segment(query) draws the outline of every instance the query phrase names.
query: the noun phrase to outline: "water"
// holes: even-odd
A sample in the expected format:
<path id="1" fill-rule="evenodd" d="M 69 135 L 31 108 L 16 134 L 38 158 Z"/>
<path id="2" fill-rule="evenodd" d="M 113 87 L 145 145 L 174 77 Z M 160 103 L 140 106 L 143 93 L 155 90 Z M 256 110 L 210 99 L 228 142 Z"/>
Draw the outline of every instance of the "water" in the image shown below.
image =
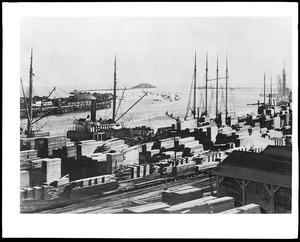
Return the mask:
<path id="1" fill-rule="evenodd" d="M 190 85 L 186 85 L 185 87 L 155 88 L 146 90 L 152 93 L 146 96 L 126 114 L 119 120 L 126 127 L 133 127 L 145 125 L 155 129 L 162 127 L 170 126 L 176 122 L 165 114 L 167 112 L 177 118 L 178 117 L 183 120 L 185 115 L 189 98 L 190 89 Z M 243 115 L 257 112 L 257 106 L 246 105 L 252 103 L 257 103 L 257 100 L 263 101 L 259 94 L 262 90 L 254 89 L 235 89 L 233 90 L 228 90 L 228 108 L 229 112 L 234 112 L 238 115 Z M 57 115 L 46 117 L 41 120 L 34 125 L 34 128 L 42 129 L 44 131 L 50 131 L 52 135 L 56 135 L 65 134 L 67 130 L 72 129 L 74 120 L 81 118 L 85 118 L 90 114 L 89 110 L 85 112 L 71 113 Z M 126 90 L 124 96 L 117 114 L 117 119 L 144 94 L 141 89 L 134 89 L 132 90 Z M 208 89 L 208 110 L 212 118 L 215 117 L 215 89 Z M 205 95 L 205 90 L 203 89 L 197 91 L 197 106 L 200 107 L 200 113 L 204 111 Z M 154 94 L 165 94 L 173 96 L 177 93 L 180 97 L 180 101 L 172 101 L 162 98 L 162 101 L 153 101 L 154 98 L 158 98 L 159 96 Z M 97 110 L 96 118 L 112 118 L 112 108 L 109 109 Z M 219 110 L 225 110 L 225 90 L 221 89 L 219 92 Z M 24 119 L 19 122 L 22 128 L 26 129 L 27 121 Z M 121 90 L 116 94 L 121 98 L 122 92 Z M 193 103 L 193 96 L 191 96 L 191 107 Z M 191 111 L 189 110 L 188 115 L 191 116 Z M 119 104 L 119 100 L 117 100 L 117 108 Z"/>

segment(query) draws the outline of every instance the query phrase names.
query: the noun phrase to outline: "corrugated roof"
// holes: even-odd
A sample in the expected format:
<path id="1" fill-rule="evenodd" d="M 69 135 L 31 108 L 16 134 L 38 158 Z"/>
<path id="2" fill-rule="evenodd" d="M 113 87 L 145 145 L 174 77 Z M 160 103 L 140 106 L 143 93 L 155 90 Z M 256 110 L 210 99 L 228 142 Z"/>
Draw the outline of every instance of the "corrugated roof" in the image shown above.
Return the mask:
<path id="1" fill-rule="evenodd" d="M 256 153 L 239 151 L 234 151 L 219 164 L 212 174 L 217 175 L 256 182 L 269 184 L 276 185 L 284 187 L 291 188 L 291 170 L 292 172 L 291 162 L 287 159 L 280 157 L 265 155 L 260 153 Z"/>
<path id="2" fill-rule="evenodd" d="M 260 153 L 262 154 L 271 156 L 280 157 L 286 159 L 286 160 L 291 162 L 292 158 L 292 147 L 284 146 L 279 146 L 269 145 Z"/>

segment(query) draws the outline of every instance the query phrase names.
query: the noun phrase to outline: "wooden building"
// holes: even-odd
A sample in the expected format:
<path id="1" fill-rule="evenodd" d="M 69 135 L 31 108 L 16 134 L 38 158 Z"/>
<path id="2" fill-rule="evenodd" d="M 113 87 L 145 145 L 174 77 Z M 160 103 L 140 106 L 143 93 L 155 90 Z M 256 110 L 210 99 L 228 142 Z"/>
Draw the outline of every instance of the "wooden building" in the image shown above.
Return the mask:
<path id="1" fill-rule="evenodd" d="M 238 207 L 246 204 L 253 203 L 259 204 L 263 213 L 291 213 L 291 200 L 292 194 L 291 190 L 292 172 L 292 149 L 289 147 L 268 146 L 265 150 L 260 153 L 257 153 L 238 151 L 233 152 L 219 164 L 212 174 L 216 176 L 217 194 L 218 197 L 225 196 L 229 196 L 234 197 Z"/>

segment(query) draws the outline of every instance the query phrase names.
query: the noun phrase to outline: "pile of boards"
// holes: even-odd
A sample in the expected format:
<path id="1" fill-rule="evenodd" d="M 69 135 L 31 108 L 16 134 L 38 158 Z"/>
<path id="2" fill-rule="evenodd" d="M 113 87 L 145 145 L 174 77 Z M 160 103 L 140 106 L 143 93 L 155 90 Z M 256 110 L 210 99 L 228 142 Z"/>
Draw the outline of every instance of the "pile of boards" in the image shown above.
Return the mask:
<path id="1" fill-rule="evenodd" d="M 222 214 L 259 214 L 261 213 L 260 208 L 261 207 L 257 204 L 251 203 L 252 204 L 243 205 L 245 206 L 238 207 L 231 209 L 220 212 Z"/>
<path id="2" fill-rule="evenodd" d="M 39 138 L 41 139 L 36 139 L 36 148 L 38 151 L 38 156 L 43 158 L 52 157 L 53 155 L 53 150 L 57 148 L 61 148 L 65 146 L 66 146 L 66 136 L 48 136 L 50 137 Z"/>
<path id="3" fill-rule="evenodd" d="M 203 196 L 203 191 L 201 188 L 197 188 L 192 186 L 187 186 L 179 188 L 167 190 L 162 192 L 162 201 L 171 205 L 182 203 L 187 201 L 196 199 L 204 197 Z"/>
<path id="4" fill-rule="evenodd" d="M 47 184 L 49 184 L 54 181 L 57 181 L 61 176 L 61 159 L 59 158 L 44 158 L 46 159 L 42 159 L 42 165 L 41 170 Z"/>

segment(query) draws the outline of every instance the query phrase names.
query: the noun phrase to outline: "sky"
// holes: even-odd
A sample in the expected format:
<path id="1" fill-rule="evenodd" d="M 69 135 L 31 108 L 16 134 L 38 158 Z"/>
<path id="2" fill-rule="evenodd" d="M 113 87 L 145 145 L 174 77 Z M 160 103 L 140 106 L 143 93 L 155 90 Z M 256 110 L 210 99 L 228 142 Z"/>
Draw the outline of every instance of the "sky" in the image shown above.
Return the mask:
<path id="1" fill-rule="evenodd" d="M 205 57 L 208 53 L 208 72 L 209 78 L 216 78 L 216 70 L 217 54 L 219 61 L 219 77 L 225 76 L 226 54 L 228 58 L 229 84 L 232 87 L 249 86 L 259 88 L 263 86 L 263 76 L 265 71 L 267 83 L 272 78 L 274 83 L 277 77 L 282 71 L 284 64 L 286 69 L 288 86 L 292 84 L 292 19 L 287 17 L 123 17 L 69 18 L 25 17 L 20 20 L 20 41 L 21 59 L 20 74 L 26 86 L 29 78 L 30 51 L 33 46 L 33 69 L 36 76 L 34 85 L 63 86 L 78 86 L 83 89 L 94 88 L 111 88 L 113 84 L 114 60 L 116 54 L 117 61 L 117 78 L 119 87 L 125 86 L 129 87 L 144 82 L 160 87 L 181 86 L 186 82 L 190 83 L 193 75 L 195 52 L 197 60 L 197 77 L 198 86 L 204 86 L 205 66 Z"/>

